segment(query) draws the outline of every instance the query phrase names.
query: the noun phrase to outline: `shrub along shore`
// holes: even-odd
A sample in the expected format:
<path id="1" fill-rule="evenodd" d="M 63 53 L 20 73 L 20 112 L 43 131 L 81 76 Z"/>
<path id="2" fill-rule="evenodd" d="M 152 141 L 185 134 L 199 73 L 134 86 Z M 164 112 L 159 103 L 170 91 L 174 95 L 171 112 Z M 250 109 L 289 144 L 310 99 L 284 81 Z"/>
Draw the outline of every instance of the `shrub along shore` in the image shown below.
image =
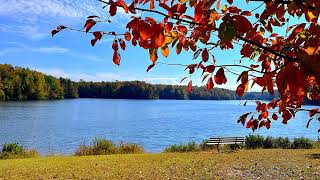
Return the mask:
<path id="1" fill-rule="evenodd" d="M 320 148 L 320 139 L 316 140 L 316 141 L 303 137 L 291 139 L 282 137 L 265 137 L 258 135 L 250 135 L 246 136 L 245 143 L 241 144 L 233 145 L 220 145 L 221 150 L 234 150 L 238 148 L 241 149 L 311 149 Z M 130 143 L 124 143 L 116 144 L 111 141 L 107 139 L 101 138 L 95 138 L 90 145 L 81 144 L 75 152 L 74 155 L 77 156 L 102 155 L 119 154 L 130 154 L 145 153 L 144 149 L 141 145 Z M 35 150 L 29 150 L 21 146 L 17 143 L 7 143 L 2 146 L 2 150 L 0 152 L 0 159 L 14 159 L 25 158 L 40 157 L 39 153 Z M 210 146 L 206 144 L 208 140 L 204 140 L 202 143 L 198 144 L 194 141 L 186 143 L 178 144 L 174 144 L 164 149 L 163 153 L 167 153 L 178 152 L 180 153 L 189 152 L 206 151 L 215 150 L 217 146 Z"/>

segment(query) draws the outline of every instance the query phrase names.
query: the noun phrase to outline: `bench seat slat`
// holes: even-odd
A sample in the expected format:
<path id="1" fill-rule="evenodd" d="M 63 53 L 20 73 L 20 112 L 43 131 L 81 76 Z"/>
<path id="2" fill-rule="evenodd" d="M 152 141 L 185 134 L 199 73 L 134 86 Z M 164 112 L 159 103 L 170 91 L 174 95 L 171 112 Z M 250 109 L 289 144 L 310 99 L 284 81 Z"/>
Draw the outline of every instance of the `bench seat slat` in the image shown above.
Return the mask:
<path id="1" fill-rule="evenodd" d="M 207 143 L 207 145 L 217 145 L 220 144 L 218 145 L 227 144 L 241 144 L 241 142 L 226 142 L 224 143 Z"/>
<path id="2" fill-rule="evenodd" d="M 207 140 L 209 141 L 205 144 L 210 145 L 227 144 L 240 144 L 245 142 L 245 137 L 211 137 Z"/>

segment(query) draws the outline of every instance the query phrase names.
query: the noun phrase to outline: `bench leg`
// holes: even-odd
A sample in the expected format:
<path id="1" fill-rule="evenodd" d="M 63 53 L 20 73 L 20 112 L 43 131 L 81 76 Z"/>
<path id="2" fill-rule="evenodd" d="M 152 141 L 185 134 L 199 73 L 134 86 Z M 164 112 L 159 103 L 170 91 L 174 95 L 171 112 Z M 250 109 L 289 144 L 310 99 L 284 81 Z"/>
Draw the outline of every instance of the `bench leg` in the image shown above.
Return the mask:
<path id="1" fill-rule="evenodd" d="M 219 143 L 217 146 L 218 154 L 219 152 Z"/>

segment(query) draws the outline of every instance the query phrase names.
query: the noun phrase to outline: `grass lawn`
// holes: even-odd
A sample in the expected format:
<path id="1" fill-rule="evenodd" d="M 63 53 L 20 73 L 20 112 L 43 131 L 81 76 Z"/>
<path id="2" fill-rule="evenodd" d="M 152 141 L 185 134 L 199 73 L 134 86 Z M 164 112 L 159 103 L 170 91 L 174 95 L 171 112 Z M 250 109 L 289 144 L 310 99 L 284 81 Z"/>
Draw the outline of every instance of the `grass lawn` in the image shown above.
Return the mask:
<path id="1" fill-rule="evenodd" d="M 119 155 L 97 156 L 85 156 L 81 157 L 67 156 L 33 158 L 29 159 L 0 160 L 0 179 L 169 179 L 181 179 L 185 178 L 192 179 L 209 179 L 222 177 L 226 179 L 255 179 L 259 178 L 266 179 L 272 179 L 276 178 L 285 179 L 320 179 L 320 149 L 304 150 L 284 150 L 280 149 L 264 150 L 260 150 L 244 150 L 233 152 L 225 152 L 221 153 L 213 152 L 177 153 L 143 154 Z"/>

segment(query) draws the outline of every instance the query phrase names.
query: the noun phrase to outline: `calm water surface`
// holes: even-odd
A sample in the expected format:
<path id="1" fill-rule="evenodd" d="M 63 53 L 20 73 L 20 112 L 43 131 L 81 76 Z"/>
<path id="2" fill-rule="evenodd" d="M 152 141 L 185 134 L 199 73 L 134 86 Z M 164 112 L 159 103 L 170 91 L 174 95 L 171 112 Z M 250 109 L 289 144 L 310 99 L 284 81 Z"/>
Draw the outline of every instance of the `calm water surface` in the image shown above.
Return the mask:
<path id="1" fill-rule="evenodd" d="M 280 121 L 273 122 L 270 130 L 259 130 L 254 133 L 250 130 L 237 123 L 237 118 L 241 115 L 250 111 L 254 111 L 255 106 L 248 103 L 246 107 L 239 105 L 240 101 L 200 101 L 166 100 L 118 100 L 96 99 L 77 99 L 73 100 L 49 101 L 17 102 L 0 102 L 0 144 L 14 141 L 29 148 L 35 148 L 42 154 L 56 153 L 63 154 L 69 154 L 73 153 L 79 144 L 83 143 L 89 144 L 94 137 L 104 137 L 117 142 L 123 141 L 142 144 L 148 152 L 159 152 L 169 145 L 176 143 L 187 142 L 193 140 L 199 142 L 211 136 L 224 136 L 256 134 L 278 136 L 286 136 L 291 138 L 303 136 L 315 139 L 320 135 L 316 132 L 320 124 L 315 121 L 311 122 L 309 130 L 305 128 L 308 120 L 307 112 L 298 113 L 296 118 L 290 121 L 288 125 L 282 125 Z"/>

